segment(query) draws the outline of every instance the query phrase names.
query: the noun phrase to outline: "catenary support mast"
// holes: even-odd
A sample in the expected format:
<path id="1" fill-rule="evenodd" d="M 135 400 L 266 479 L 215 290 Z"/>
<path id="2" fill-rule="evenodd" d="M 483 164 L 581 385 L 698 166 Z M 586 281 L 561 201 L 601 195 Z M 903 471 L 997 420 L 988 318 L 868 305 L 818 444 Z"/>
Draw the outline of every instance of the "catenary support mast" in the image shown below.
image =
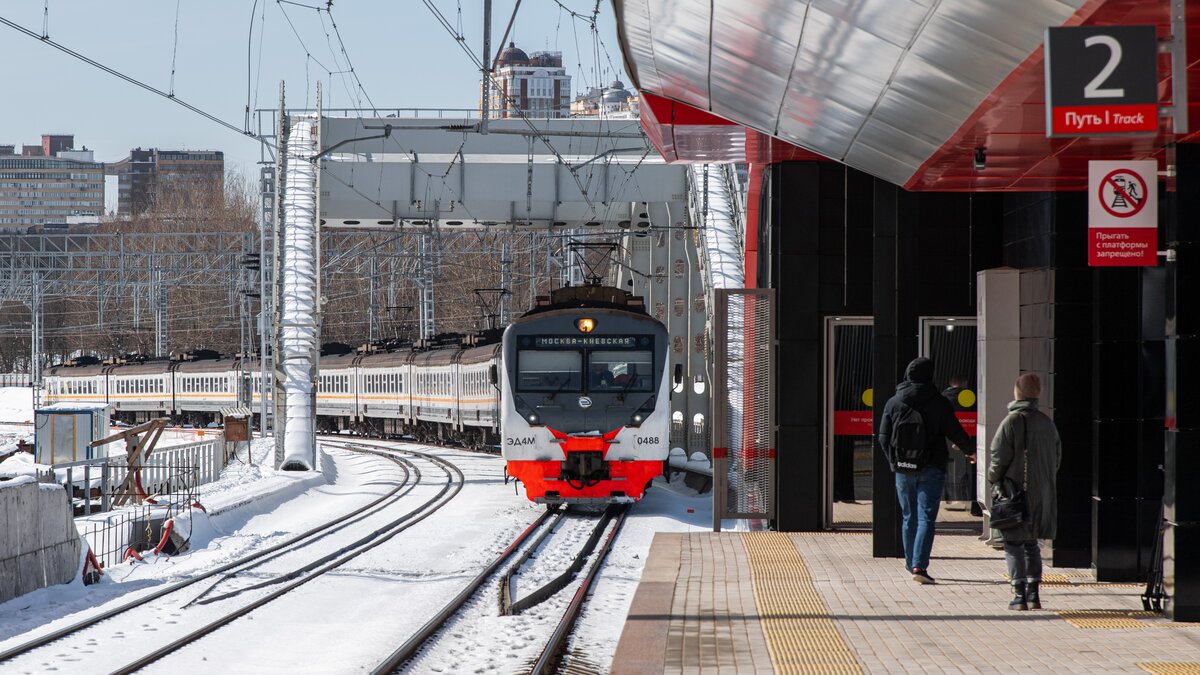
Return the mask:
<path id="1" fill-rule="evenodd" d="M 313 376 L 319 343 L 318 296 L 317 166 L 309 159 L 318 154 L 320 115 L 289 116 L 286 150 L 285 191 L 283 197 L 282 279 L 279 333 L 281 370 L 285 414 L 282 470 L 310 470 L 316 467 L 315 433 L 315 389 Z"/>

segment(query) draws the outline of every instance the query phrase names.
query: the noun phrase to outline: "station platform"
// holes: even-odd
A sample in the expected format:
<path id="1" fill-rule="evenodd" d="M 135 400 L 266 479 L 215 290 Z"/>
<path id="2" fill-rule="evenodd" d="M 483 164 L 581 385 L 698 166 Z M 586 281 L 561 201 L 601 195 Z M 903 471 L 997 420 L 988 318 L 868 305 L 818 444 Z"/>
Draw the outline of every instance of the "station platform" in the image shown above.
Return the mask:
<path id="1" fill-rule="evenodd" d="M 938 531 L 930 571 L 937 585 L 916 584 L 899 558 L 872 558 L 869 532 L 792 533 L 760 532 L 716 533 L 657 533 L 613 659 L 614 674 L 837 673 L 1200 673 L 1200 624 L 1175 623 L 1141 609 L 1142 585 L 1095 583 L 1089 570 L 1046 567 L 1041 593 L 1044 610 L 1019 612 L 1006 609 L 1011 596 L 1002 553 L 980 541 L 975 531 Z"/>

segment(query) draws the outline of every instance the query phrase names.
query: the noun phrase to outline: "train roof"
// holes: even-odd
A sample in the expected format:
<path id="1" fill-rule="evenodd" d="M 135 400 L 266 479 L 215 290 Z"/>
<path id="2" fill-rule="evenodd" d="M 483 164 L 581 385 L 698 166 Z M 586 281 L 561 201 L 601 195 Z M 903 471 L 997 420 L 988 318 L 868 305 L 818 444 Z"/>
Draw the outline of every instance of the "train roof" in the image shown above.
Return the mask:
<path id="1" fill-rule="evenodd" d="M 48 375 L 72 377 L 84 377 L 102 375 L 108 367 L 101 364 L 95 364 L 84 366 L 73 366 L 64 364 L 60 364 L 43 370 L 43 375 Z"/>
<path id="2" fill-rule="evenodd" d="M 470 348 L 463 350 L 460 363 L 465 364 L 474 364 L 493 360 L 500 352 L 503 346 L 499 343 L 482 346 Z"/>
<path id="3" fill-rule="evenodd" d="M 525 316 L 563 309 L 614 309 L 632 313 L 647 314 L 643 298 L 616 287 L 590 284 L 579 286 L 568 286 L 552 290 L 549 296 L 539 296 L 535 307 L 526 312 Z"/>
<path id="4" fill-rule="evenodd" d="M 455 357 L 463 351 L 457 348 L 446 348 L 444 349 L 434 349 L 416 353 L 413 357 L 411 362 L 416 365 L 421 366 L 436 366 L 449 365 L 455 361 Z"/>
<path id="5" fill-rule="evenodd" d="M 628 320 L 638 324 L 651 323 L 659 326 L 663 326 L 661 321 L 642 311 L 631 311 L 623 307 L 601 306 L 603 307 L 558 307 L 537 312 L 529 312 L 513 321 L 511 327 L 520 327 L 528 324 L 562 317 L 599 316 Z"/>
<path id="6" fill-rule="evenodd" d="M 359 355 L 351 352 L 346 353 L 322 355 L 319 359 L 319 368 L 322 370 L 336 370 L 350 368 L 356 364 Z"/>
<path id="7" fill-rule="evenodd" d="M 176 368 L 177 372 L 189 374 L 193 373 L 226 372 L 240 369 L 240 359 L 236 358 L 220 358 L 211 360 L 188 361 L 180 362 Z"/>
<path id="8" fill-rule="evenodd" d="M 114 366 L 110 366 L 109 374 L 113 376 L 129 376 L 153 374 L 160 374 L 170 371 L 175 362 L 163 360 L 152 361 L 124 364 L 119 364 Z"/>

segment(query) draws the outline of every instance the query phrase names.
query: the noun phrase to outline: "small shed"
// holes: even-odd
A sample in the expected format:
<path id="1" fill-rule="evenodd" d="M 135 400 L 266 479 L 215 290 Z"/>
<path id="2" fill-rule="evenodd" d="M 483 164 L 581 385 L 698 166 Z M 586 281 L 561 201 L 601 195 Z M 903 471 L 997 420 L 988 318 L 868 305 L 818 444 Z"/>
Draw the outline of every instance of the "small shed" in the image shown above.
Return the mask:
<path id="1" fill-rule="evenodd" d="M 241 442 L 250 440 L 250 423 L 253 416 L 252 409 L 245 407 L 229 407 L 220 409 L 224 430 L 225 441 L 234 441 Z"/>
<path id="2" fill-rule="evenodd" d="M 250 408 L 240 407 L 221 408 L 222 419 L 224 427 L 223 440 L 226 461 L 235 456 L 240 448 L 246 447 L 247 451 L 247 461 L 253 463 L 248 450 L 251 439 L 251 424 L 253 412 Z"/>
<path id="3" fill-rule="evenodd" d="M 94 403 L 59 403 L 35 410 L 35 462 L 49 465 L 91 459 L 95 450 L 90 447 L 91 442 L 107 437 L 109 433 L 111 408 L 108 404 Z"/>

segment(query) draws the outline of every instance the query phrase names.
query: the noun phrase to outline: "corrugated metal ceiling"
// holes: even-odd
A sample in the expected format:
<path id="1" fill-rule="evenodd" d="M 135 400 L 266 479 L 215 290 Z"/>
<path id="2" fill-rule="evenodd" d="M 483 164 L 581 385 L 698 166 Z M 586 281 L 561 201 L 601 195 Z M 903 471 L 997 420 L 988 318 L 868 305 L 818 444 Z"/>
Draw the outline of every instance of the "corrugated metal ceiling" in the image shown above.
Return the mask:
<path id="1" fill-rule="evenodd" d="M 1065 24 L 1084 4 L 1084 0 L 1023 0 L 1019 3 L 986 0 L 693 0 L 614 0 L 621 42 L 628 69 L 639 88 L 706 110 L 904 186 L 1018 66 L 1040 47 L 1045 27 Z"/>

